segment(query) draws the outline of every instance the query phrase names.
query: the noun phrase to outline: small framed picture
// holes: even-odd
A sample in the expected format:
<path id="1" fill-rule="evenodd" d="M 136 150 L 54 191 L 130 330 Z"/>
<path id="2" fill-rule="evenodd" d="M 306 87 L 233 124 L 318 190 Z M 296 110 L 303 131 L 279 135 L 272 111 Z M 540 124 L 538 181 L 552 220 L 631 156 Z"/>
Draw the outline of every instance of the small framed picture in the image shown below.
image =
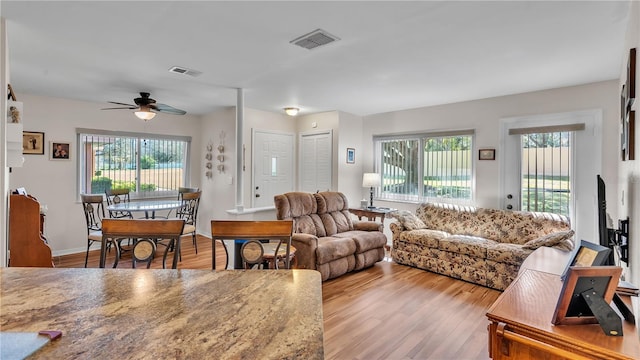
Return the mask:
<path id="1" fill-rule="evenodd" d="M 602 266 L 607 265 L 611 251 L 611 249 L 582 239 L 579 246 L 572 254 L 572 256 L 561 276 L 561 279 L 565 279 L 569 268 L 573 266 L 583 267 L 596 266 Z"/>
<path id="2" fill-rule="evenodd" d="M 495 149 L 480 149 L 479 152 L 479 160 L 495 160 Z"/>
<path id="3" fill-rule="evenodd" d="M 23 131 L 23 154 L 32 154 L 43 155 L 45 147 L 44 142 L 45 135 L 44 132 L 37 132 Z"/>
<path id="4" fill-rule="evenodd" d="M 50 160 L 70 160 L 70 142 L 52 141 L 50 143 Z"/>
<path id="5" fill-rule="evenodd" d="M 589 292 L 589 295 L 597 296 L 602 298 L 606 304 L 610 304 L 613 298 L 620 279 L 622 268 L 615 266 L 592 266 L 588 267 L 570 267 L 565 280 L 557 303 L 552 322 L 556 325 L 566 325 L 589 324 L 598 322 L 590 308 L 583 298 L 583 293 Z"/>
<path id="6" fill-rule="evenodd" d="M 346 161 L 347 164 L 355 164 L 355 149 L 353 148 L 347 148 Z"/>

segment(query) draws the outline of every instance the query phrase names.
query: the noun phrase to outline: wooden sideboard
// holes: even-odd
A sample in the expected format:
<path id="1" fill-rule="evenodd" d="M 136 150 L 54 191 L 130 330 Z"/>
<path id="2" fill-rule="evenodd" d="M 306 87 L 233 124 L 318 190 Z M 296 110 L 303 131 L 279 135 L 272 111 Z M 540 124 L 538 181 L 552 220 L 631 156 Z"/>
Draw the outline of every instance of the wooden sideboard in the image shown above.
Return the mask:
<path id="1" fill-rule="evenodd" d="M 44 227 L 44 217 L 40 212 L 40 205 L 36 198 L 29 195 L 12 194 L 10 198 L 9 219 L 9 266 L 14 267 L 54 267 L 52 259 L 51 249 L 47 244 L 42 232 Z"/>
<path id="2" fill-rule="evenodd" d="M 552 325 L 554 311 L 563 285 L 560 275 L 569 259 L 569 253 L 561 254 L 557 249 L 545 249 L 530 256 L 536 256 L 524 262 L 519 276 L 500 296 L 487 312 L 489 322 L 489 355 L 493 360 L 515 359 L 640 359 L 640 342 L 638 330 L 633 324 L 623 320 L 623 337 L 606 336 L 599 324 L 579 325 Z M 627 296 L 628 306 L 631 300 Z M 638 320 L 636 308 L 635 313 Z"/>

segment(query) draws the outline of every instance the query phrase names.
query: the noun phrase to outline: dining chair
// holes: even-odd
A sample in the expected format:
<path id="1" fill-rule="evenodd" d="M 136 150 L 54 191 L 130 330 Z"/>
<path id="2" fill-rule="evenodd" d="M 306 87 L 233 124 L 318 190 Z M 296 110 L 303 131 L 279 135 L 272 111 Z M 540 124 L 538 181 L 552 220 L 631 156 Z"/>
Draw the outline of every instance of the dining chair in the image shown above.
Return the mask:
<path id="1" fill-rule="evenodd" d="M 181 201 L 182 201 L 182 195 L 185 193 L 194 193 L 200 191 L 199 188 L 195 187 L 179 187 L 178 190 L 178 200 Z M 171 209 L 166 216 L 166 218 L 170 218 L 171 216 Z"/>
<path id="2" fill-rule="evenodd" d="M 130 189 L 126 188 L 121 188 L 119 189 L 106 189 L 105 193 L 107 201 L 107 205 L 113 205 L 125 202 L 127 203 L 130 202 Z M 127 211 L 109 211 L 109 218 L 133 218 L 131 212 Z"/>
<path id="3" fill-rule="evenodd" d="M 99 242 L 103 241 L 102 226 L 103 219 L 105 219 L 104 202 L 103 204 L 104 199 L 102 195 L 81 194 L 81 199 L 85 217 L 87 230 L 87 248 L 84 267 L 87 267 L 89 251 L 91 246 L 94 242 Z M 116 255 L 113 267 L 116 268 L 120 257 L 120 247 L 118 242 L 108 239 L 107 247 L 109 251 L 112 244 L 116 249 Z"/>
<path id="4" fill-rule="evenodd" d="M 160 244 L 166 247 L 163 257 L 162 267 L 166 269 L 166 260 L 171 248 L 175 249 L 172 264 L 172 269 L 177 269 L 178 257 L 180 250 L 180 241 L 185 223 L 184 220 L 178 219 L 104 219 L 102 225 L 102 235 L 104 240 L 109 240 L 117 242 L 119 239 L 134 238 L 134 243 L 132 252 L 133 256 L 132 267 L 135 267 L 137 262 L 146 262 L 148 269 L 153 260 L 156 252 L 156 244 Z"/>
<path id="5" fill-rule="evenodd" d="M 194 247 L 195 247 L 195 253 L 198 254 L 196 230 L 198 210 L 201 196 L 201 191 L 198 191 L 192 192 L 185 192 L 181 194 L 181 207 L 176 210 L 176 218 L 185 220 L 185 224 L 182 235 L 186 235 L 191 234 Z"/>
<path id="6" fill-rule="evenodd" d="M 215 270 L 215 240 L 235 240 L 240 239 L 247 240 L 243 245 L 240 252 L 245 267 L 272 261 L 273 269 L 279 269 L 278 260 L 282 260 L 286 269 L 291 269 L 292 252 L 291 239 L 293 227 L 293 220 L 287 220 L 251 221 L 229 220 L 211 220 L 211 228 L 212 238 L 214 242 L 212 252 L 212 266 Z M 268 240 L 268 243 L 264 243 L 260 240 Z M 226 246 L 222 246 L 225 250 L 228 256 Z"/>

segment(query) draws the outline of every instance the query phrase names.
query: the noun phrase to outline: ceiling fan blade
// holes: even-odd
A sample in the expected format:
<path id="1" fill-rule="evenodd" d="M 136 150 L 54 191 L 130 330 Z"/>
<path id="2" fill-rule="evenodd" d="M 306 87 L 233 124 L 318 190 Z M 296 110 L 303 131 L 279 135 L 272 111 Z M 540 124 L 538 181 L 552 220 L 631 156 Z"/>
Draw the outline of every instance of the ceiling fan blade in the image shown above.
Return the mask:
<path id="1" fill-rule="evenodd" d="M 186 114 L 186 111 L 179 109 L 173 107 L 165 104 L 161 104 L 155 103 L 157 104 L 150 104 L 149 106 L 154 110 L 158 112 L 166 113 L 176 115 L 182 115 Z"/>
<path id="2" fill-rule="evenodd" d="M 118 105 L 122 105 L 125 106 L 134 107 L 134 108 L 138 106 L 130 104 L 125 103 L 110 101 L 107 102 L 110 103 Z"/>
<path id="3" fill-rule="evenodd" d="M 107 108 L 103 108 L 100 110 L 104 110 L 121 109 L 130 109 L 128 110 L 138 109 L 138 107 L 136 106 L 129 106 L 125 107 L 117 107 Z"/>

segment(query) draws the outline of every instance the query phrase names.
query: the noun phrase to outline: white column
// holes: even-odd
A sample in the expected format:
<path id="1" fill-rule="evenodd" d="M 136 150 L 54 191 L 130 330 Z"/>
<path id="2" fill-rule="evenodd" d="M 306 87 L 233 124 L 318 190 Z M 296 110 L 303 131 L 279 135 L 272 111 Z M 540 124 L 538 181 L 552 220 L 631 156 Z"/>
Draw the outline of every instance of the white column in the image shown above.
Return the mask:
<path id="1" fill-rule="evenodd" d="M 236 209 L 239 213 L 243 212 L 244 207 L 243 202 L 243 178 L 245 154 L 244 153 L 243 131 L 244 119 L 244 96 L 243 89 L 239 88 L 237 90 L 236 121 Z"/>

